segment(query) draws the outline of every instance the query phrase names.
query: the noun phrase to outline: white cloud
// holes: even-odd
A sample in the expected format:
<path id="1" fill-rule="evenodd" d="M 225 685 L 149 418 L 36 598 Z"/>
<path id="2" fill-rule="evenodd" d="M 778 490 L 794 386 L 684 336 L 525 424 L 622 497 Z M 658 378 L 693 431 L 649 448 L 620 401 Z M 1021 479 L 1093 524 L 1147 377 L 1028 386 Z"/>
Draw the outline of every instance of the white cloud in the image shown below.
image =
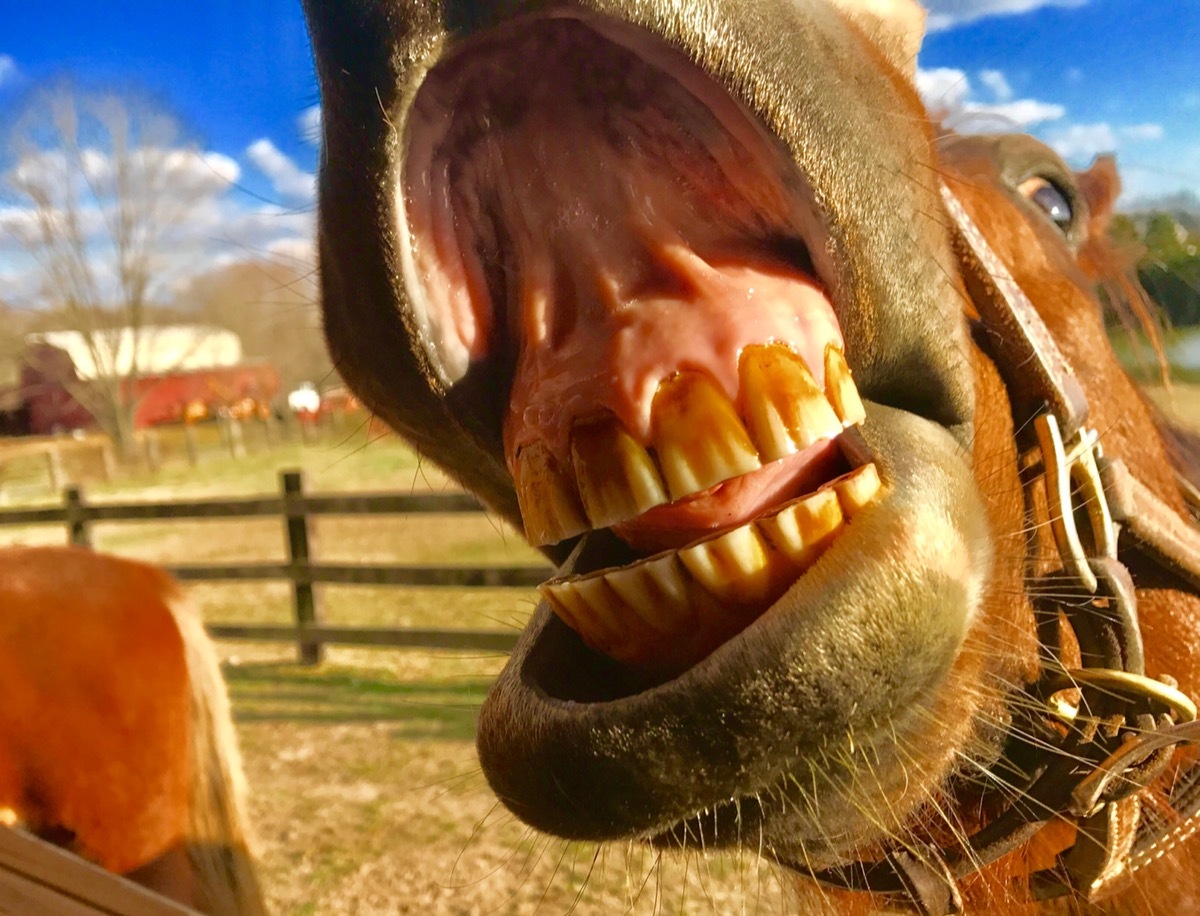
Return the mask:
<path id="1" fill-rule="evenodd" d="M 1057 129 L 1046 136 L 1046 142 L 1065 159 L 1089 159 L 1100 153 L 1113 152 L 1119 144 L 1116 131 L 1106 121 L 1089 124 L 1074 124 Z"/>
<path id="2" fill-rule="evenodd" d="M 948 111 L 958 108 L 966 99 L 971 89 L 969 79 L 964 71 L 952 68 L 941 67 L 928 69 L 918 68 L 916 75 L 916 86 L 919 94 L 925 104 L 931 111 L 938 112 Z"/>
<path id="3" fill-rule="evenodd" d="M 319 144 L 321 135 L 321 109 L 319 105 L 314 105 L 304 110 L 297 118 L 297 128 L 302 138 L 313 145 Z"/>
<path id="4" fill-rule="evenodd" d="M 1006 102 L 1012 99 L 1013 91 L 1005 76 L 1001 71 L 993 69 L 985 69 L 979 73 L 981 82 L 990 89 L 998 102 Z"/>
<path id="5" fill-rule="evenodd" d="M 964 132 L 986 132 L 1023 130 L 1037 124 L 1060 119 L 1067 113 L 1063 106 L 1034 99 L 1011 99 L 1011 88 L 1003 73 L 997 70 L 983 70 L 979 77 L 999 101 L 985 102 L 973 98 L 973 90 L 969 79 L 963 71 L 951 68 L 934 68 L 929 70 L 917 69 L 916 86 L 928 109 L 948 127 Z"/>
<path id="6" fill-rule="evenodd" d="M 968 101 L 962 107 L 953 124 L 956 129 L 968 132 L 1018 131 L 1049 121 L 1060 120 L 1066 113 L 1065 107 L 1059 104 L 1043 102 L 1035 99 L 1020 99 L 1001 103 L 984 103 Z"/>
<path id="7" fill-rule="evenodd" d="M 1161 124 L 1153 123 L 1145 123 L 1134 125 L 1129 125 L 1117 128 L 1121 138 L 1134 142 L 1161 140 L 1164 136 L 1164 130 Z"/>
<path id="8" fill-rule="evenodd" d="M 13 57 L 5 54 L 0 54 L 0 87 L 15 81 L 19 78 L 20 72 Z"/>
<path id="9" fill-rule="evenodd" d="M 1200 197 L 1200 143 L 1173 145 L 1169 157 L 1151 158 L 1144 154 L 1120 156 L 1118 163 L 1122 179 L 1123 191 L 1121 202 L 1134 209 L 1151 206 L 1158 200 L 1187 192 Z"/>
<path id="10" fill-rule="evenodd" d="M 267 251 L 276 258 L 283 259 L 293 262 L 298 266 L 316 266 L 316 253 L 315 240 L 311 237 L 286 237 L 267 244 Z"/>
<path id="11" fill-rule="evenodd" d="M 256 141 L 247 148 L 246 155 L 271 182 L 274 189 L 284 197 L 311 203 L 315 197 L 315 176 L 300 168 L 268 139 L 264 138 Z"/>
<path id="12" fill-rule="evenodd" d="M 1043 7 L 1075 8 L 1085 5 L 1089 0 L 926 0 L 925 5 L 928 12 L 927 27 L 929 31 L 943 30 L 966 24 L 983 18 L 1027 13 Z"/>
<path id="13" fill-rule="evenodd" d="M 154 243 L 147 252 L 155 272 L 151 297 L 167 302 L 188 278 L 222 260 L 237 260 L 266 253 L 310 263 L 312 259 L 315 214 L 311 210 L 252 202 L 231 191 L 242 171 L 236 160 L 214 151 L 153 148 L 139 151 L 141 163 L 153 166 L 157 184 L 178 193 L 184 208 L 165 225 L 157 226 Z M 31 304 L 45 302 L 44 273 L 23 242 L 37 240 L 40 215 L 18 192 L 0 203 L 0 282 L 6 299 Z M 104 215 L 115 205 L 111 198 L 91 196 L 78 189 L 79 208 L 76 214 L 90 257 L 90 266 L 102 296 L 115 295 L 116 283 L 112 245 Z M 66 192 L 87 186 L 77 167 L 72 173 L 67 157 L 59 151 L 43 151 L 24 157 L 0 177 L 0 185 L 18 177 Z M 258 159 L 274 169 L 273 181 L 286 187 L 288 182 L 311 195 L 311 179 L 269 144 L 258 148 Z M 83 157 L 83 170 L 102 187 L 114 171 L 109 155 L 92 148 Z"/>

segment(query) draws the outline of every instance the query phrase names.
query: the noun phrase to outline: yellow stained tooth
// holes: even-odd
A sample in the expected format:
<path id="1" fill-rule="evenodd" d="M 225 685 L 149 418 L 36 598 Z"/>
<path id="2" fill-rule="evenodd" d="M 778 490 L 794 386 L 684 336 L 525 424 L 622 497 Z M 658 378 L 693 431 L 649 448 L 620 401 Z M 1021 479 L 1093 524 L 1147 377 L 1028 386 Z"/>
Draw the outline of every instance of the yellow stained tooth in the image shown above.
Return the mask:
<path id="1" fill-rule="evenodd" d="M 663 635 L 672 635 L 688 624 L 692 616 L 685 573 L 677 557 L 666 555 L 607 573 L 604 577 L 615 593 L 651 627 Z"/>
<path id="2" fill-rule="evenodd" d="M 663 382 L 655 397 L 653 407 L 653 437 L 658 459 L 671 498 L 675 499 L 704 490 L 720 482 L 743 475 L 761 467 L 757 451 L 730 401 L 707 376 L 693 372 L 681 372 Z"/>
<path id="3" fill-rule="evenodd" d="M 527 540 L 534 545 L 552 544 L 587 530 L 589 526 L 574 486 L 569 476 L 562 471 L 547 445 L 539 441 L 520 448 L 514 462 L 514 480 Z"/>
<path id="4" fill-rule="evenodd" d="M 748 346 L 743 352 L 739 366 L 742 409 L 751 435 L 763 459 L 769 461 L 787 457 L 821 439 L 834 437 L 842 430 L 841 422 L 801 358 L 785 346 L 776 344 Z"/>
<path id="5" fill-rule="evenodd" d="M 571 452 L 580 498 L 585 512 L 593 527 L 599 528 L 636 517 L 649 509 L 667 502 L 668 498 L 654 463 L 646 449 L 629 434 L 617 420 L 613 419 L 581 425 L 572 431 Z"/>
<path id="6" fill-rule="evenodd" d="M 626 640 L 627 628 L 622 620 L 621 607 L 613 607 L 619 602 L 605 583 L 603 576 L 591 577 L 548 583 L 539 589 L 543 596 L 548 599 L 555 612 L 590 645 L 602 651 L 610 653 L 617 651 Z"/>
<path id="7" fill-rule="evenodd" d="M 834 538 L 843 525 L 844 518 L 837 494 L 831 489 L 825 489 L 811 495 L 799 502 L 790 505 L 772 517 L 759 519 L 754 523 L 765 537 L 801 569 L 805 569 L 812 564 Z"/>
<path id="8" fill-rule="evenodd" d="M 557 616 L 569 627 L 577 632 L 582 632 L 581 627 L 576 610 L 579 603 L 569 583 L 544 583 L 538 587 L 538 591 L 542 598 L 548 601 Z"/>
<path id="9" fill-rule="evenodd" d="M 881 487 L 881 481 L 874 463 L 870 463 L 857 469 L 836 483 L 834 488 L 846 517 L 852 516 L 864 507 L 873 502 Z"/>
<path id="10" fill-rule="evenodd" d="M 848 426 L 860 424 L 865 421 L 865 411 L 850 370 L 843 353 L 836 347 L 831 344 L 826 347 L 825 360 L 825 380 L 827 396 L 841 422 Z"/>
<path id="11" fill-rule="evenodd" d="M 745 525 L 718 537 L 679 551 L 678 555 L 683 564 L 706 590 L 722 600 L 734 600 L 742 604 L 765 600 L 771 598 L 772 582 L 780 571 L 777 564 L 780 558 L 772 546 L 761 537 L 752 525 Z"/>

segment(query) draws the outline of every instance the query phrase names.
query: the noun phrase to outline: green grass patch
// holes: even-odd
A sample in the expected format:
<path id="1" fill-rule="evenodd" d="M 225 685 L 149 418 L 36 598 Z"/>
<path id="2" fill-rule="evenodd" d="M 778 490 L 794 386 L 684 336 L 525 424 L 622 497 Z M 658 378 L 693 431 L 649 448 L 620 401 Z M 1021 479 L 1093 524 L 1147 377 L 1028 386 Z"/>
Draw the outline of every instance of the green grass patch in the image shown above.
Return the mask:
<path id="1" fill-rule="evenodd" d="M 462 678 L 450 680 L 405 681 L 383 673 L 330 665 L 313 668 L 282 664 L 274 665 L 230 665 L 224 669 L 238 723 L 288 722 L 312 724 L 389 723 L 396 727 L 395 737 L 400 740 L 434 740 L 467 741 L 473 739 L 477 712 L 491 681 L 487 678 Z"/>

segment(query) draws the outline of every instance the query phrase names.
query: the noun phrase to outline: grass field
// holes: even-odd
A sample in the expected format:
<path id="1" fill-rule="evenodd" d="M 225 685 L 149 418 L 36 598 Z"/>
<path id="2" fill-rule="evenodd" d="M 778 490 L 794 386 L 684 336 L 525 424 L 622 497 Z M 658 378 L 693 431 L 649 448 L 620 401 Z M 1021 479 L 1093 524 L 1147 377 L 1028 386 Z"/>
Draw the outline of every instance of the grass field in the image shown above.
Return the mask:
<path id="1" fill-rule="evenodd" d="M 480 773 L 472 742 L 477 708 L 505 658 L 457 653 L 331 648 L 326 665 L 313 669 L 297 666 L 290 646 L 233 642 L 220 644 L 252 788 L 252 811 L 260 843 L 262 873 L 273 911 L 300 914 L 445 914 L 774 913 L 790 911 L 790 898 L 773 871 L 752 857 L 703 859 L 673 854 L 660 858 L 640 847 L 597 849 L 535 836 L 500 809 Z M 191 470 L 171 448 L 163 448 L 169 460 L 157 474 L 135 474 L 110 485 L 88 484 L 89 500 L 149 500 L 275 491 L 280 469 L 302 467 L 313 491 L 440 490 L 449 486 L 392 437 L 371 438 L 364 428 L 348 428 L 306 445 L 295 441 L 268 451 L 260 442 L 245 459 L 235 460 L 210 443 L 199 468 Z M 485 515 L 318 520 L 317 555 L 331 561 L 522 563 L 541 559 L 512 531 Z M 323 592 L 325 618 L 333 624 L 486 628 L 522 626 L 534 604 L 531 591 L 509 589 L 448 590 L 328 587 Z M 162 563 L 282 559 L 285 544 L 278 520 L 129 524 L 96 527 L 97 547 Z M 195 584 L 188 591 L 208 621 L 290 623 L 290 598 L 284 583 Z M 1200 429 L 1200 386 L 1182 384 L 1153 396 L 1184 421 Z M 61 527 L 0 529 L 0 543 L 63 542 Z M 26 502 L 47 502 L 49 495 L 34 493 Z"/>

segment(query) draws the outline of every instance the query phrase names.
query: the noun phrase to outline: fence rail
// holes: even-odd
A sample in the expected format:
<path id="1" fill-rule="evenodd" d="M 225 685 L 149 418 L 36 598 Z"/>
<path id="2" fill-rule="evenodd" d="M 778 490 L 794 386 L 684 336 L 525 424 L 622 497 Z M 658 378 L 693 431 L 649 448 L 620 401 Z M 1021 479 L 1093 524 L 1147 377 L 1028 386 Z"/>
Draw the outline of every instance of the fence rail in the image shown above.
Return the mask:
<path id="1" fill-rule="evenodd" d="M 118 916 L 137 913 L 141 916 L 202 916 L 198 912 L 152 892 L 124 878 L 106 871 L 54 845 L 18 830 L 0 826 L 0 913 L 46 916 Z"/>
<path id="2" fill-rule="evenodd" d="M 320 563 L 315 559 L 309 519 L 324 515 L 481 513 L 483 507 L 469 494 L 307 494 L 302 471 L 287 471 L 280 473 L 280 496 L 156 503 L 125 503 L 87 504 L 81 487 L 67 487 L 61 507 L 0 511 L 0 527 L 36 524 L 64 524 L 71 544 L 91 548 L 93 524 L 128 521 L 280 517 L 286 531 L 287 559 L 275 562 L 176 565 L 165 567 L 182 581 L 241 581 L 283 579 L 291 583 L 295 626 L 214 624 L 207 628 L 217 638 L 296 642 L 302 664 L 320 663 L 326 644 L 435 648 L 505 652 L 515 644 L 516 633 L 507 631 L 337 627 L 323 624 L 318 585 L 334 584 L 473 588 L 478 587 L 532 587 L 547 578 L 548 566 L 499 566 L 465 567 L 445 565 L 349 564 Z"/>

